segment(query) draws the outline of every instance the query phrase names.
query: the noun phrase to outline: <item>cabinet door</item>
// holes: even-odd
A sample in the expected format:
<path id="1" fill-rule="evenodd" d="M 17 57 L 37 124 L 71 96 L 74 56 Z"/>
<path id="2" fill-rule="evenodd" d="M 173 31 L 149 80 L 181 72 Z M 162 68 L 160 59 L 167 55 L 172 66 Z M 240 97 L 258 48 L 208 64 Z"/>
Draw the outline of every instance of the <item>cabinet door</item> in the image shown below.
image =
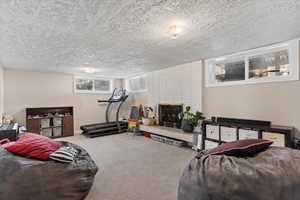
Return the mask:
<path id="1" fill-rule="evenodd" d="M 73 116 L 65 116 L 63 119 L 63 136 L 73 136 L 74 134 L 73 120 Z"/>
<path id="2" fill-rule="evenodd" d="M 221 129 L 221 141 L 228 142 L 236 141 L 237 139 L 237 128 L 226 127 L 222 126 Z"/>
<path id="3" fill-rule="evenodd" d="M 40 127 L 41 129 L 40 119 L 27 119 L 26 125 L 27 131 L 33 133 L 40 134 L 41 130 Z"/>
<path id="4" fill-rule="evenodd" d="M 206 125 L 206 138 L 212 139 L 219 140 L 219 126 L 211 125 Z"/>
<path id="5" fill-rule="evenodd" d="M 270 140 L 274 142 L 273 143 L 271 146 L 285 147 L 285 135 L 283 134 L 277 133 L 267 132 L 263 132 L 262 135 L 262 139 Z"/>
<path id="6" fill-rule="evenodd" d="M 253 130 L 239 129 L 239 140 L 248 139 L 258 139 L 259 135 L 258 137 L 258 131 Z"/>
<path id="7" fill-rule="evenodd" d="M 205 141 L 205 150 L 211 149 L 216 147 L 220 144 L 219 143 L 206 140 Z"/>

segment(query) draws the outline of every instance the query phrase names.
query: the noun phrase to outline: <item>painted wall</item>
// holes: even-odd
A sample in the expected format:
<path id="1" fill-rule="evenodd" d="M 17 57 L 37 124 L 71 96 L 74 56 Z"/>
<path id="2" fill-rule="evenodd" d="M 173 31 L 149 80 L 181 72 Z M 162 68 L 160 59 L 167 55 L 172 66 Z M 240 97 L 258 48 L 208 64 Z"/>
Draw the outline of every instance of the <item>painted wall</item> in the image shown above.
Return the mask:
<path id="1" fill-rule="evenodd" d="M 221 116 L 241 118 L 249 119 L 268 120 L 275 124 L 282 125 L 294 126 L 300 131 L 300 81 L 293 81 L 291 82 L 284 82 L 272 83 L 258 84 L 234 86 L 209 88 L 204 88 L 203 98 L 204 97 L 203 105 L 205 116 Z"/>
<path id="2" fill-rule="evenodd" d="M 134 94 L 134 101 L 137 105 L 141 103 L 144 104 L 154 106 L 160 103 L 181 104 L 190 105 L 193 110 L 197 110 L 202 111 L 202 63 L 200 60 L 199 62 L 195 62 L 176 66 L 157 71 L 151 72 L 147 74 L 147 85 L 148 91 L 144 93 L 138 93 Z"/>
<path id="3" fill-rule="evenodd" d="M 4 110 L 4 106 L 3 108 L 4 104 L 4 71 L 2 66 L 0 66 L 0 124 L 2 121 L 2 117 Z"/>
<path id="4" fill-rule="evenodd" d="M 100 95 L 92 94 L 74 94 L 73 89 L 73 76 L 68 74 L 58 73 L 46 73 L 27 71 L 4 69 L 4 80 L 5 84 L 4 89 L 5 96 L 4 97 L 4 111 L 14 116 L 17 122 L 25 125 L 25 108 L 32 107 L 70 106 L 74 106 L 74 120 L 75 132 L 79 130 L 80 125 L 91 123 L 104 122 L 105 120 L 105 111 L 106 105 L 97 103 L 97 99 L 106 99 L 111 95 L 107 94 Z M 120 87 L 121 81 L 119 80 L 115 81 L 115 87 Z"/>
<path id="5" fill-rule="evenodd" d="M 231 86 L 203 88 L 203 108 L 206 116 L 219 116 L 252 119 L 272 121 L 273 124 L 291 126 L 297 127 L 296 128 L 298 133 L 300 131 L 300 81 L 290 81 L 286 82 L 260 83 L 255 84 Z M 300 138 L 300 133 L 296 136 Z"/>

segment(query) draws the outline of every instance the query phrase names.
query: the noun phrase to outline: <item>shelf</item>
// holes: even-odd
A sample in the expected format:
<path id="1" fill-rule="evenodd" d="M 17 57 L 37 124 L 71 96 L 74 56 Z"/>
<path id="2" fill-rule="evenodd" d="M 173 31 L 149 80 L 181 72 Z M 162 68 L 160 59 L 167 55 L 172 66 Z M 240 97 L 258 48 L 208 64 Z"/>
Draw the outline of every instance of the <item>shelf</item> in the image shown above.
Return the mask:
<path id="1" fill-rule="evenodd" d="M 216 142 L 218 143 L 223 142 L 215 139 L 208 138 L 206 138 L 204 139 L 212 142 Z"/>
<path id="2" fill-rule="evenodd" d="M 62 136 L 64 135 L 60 136 L 52 136 L 49 138 L 53 139 L 65 137 L 67 136 Z"/>
<path id="3" fill-rule="evenodd" d="M 63 125 L 59 125 L 61 126 L 56 126 L 44 127 L 39 128 L 41 129 L 45 129 L 56 128 L 63 127 Z"/>
<path id="4" fill-rule="evenodd" d="M 49 135 L 48 137 L 52 138 L 68 136 L 73 136 L 74 134 L 74 129 L 73 108 L 74 107 L 71 106 L 67 107 L 55 107 L 33 108 L 26 108 L 26 126 L 28 131 L 31 132 L 43 135 Z M 54 131 L 58 131 L 61 129 L 61 136 L 51 136 L 50 132 Z M 54 114 L 52 115 L 48 115 L 49 113 Z M 55 113 L 59 113 L 56 116 Z M 45 123 L 43 122 L 45 119 Z"/>
<path id="5" fill-rule="evenodd" d="M 29 120 L 42 119 L 47 119 L 58 118 L 62 118 L 63 119 L 65 117 L 70 116 L 72 115 L 66 115 L 64 116 L 60 116 L 46 117 L 42 117 L 30 118 L 26 118 Z"/>

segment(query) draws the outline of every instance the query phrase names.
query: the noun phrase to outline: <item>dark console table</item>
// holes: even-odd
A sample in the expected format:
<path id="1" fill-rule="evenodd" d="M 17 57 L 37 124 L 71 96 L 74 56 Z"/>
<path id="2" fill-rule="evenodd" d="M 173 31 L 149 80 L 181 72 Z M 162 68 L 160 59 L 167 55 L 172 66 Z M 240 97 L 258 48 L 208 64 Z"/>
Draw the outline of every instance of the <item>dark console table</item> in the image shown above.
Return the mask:
<path id="1" fill-rule="evenodd" d="M 15 127 L 15 125 L 0 124 L 0 140 L 7 138 L 11 141 L 16 141 L 17 139 L 18 133 L 18 126 L 16 125 L 17 127 Z"/>
<path id="2" fill-rule="evenodd" d="M 283 126 L 271 125 L 271 123 L 268 125 L 260 123 L 261 121 L 250 120 L 246 120 L 232 119 L 234 120 L 218 121 L 204 120 L 202 126 L 203 131 L 202 140 L 202 149 L 207 149 L 214 148 L 219 145 L 223 143 L 244 139 L 265 139 L 273 141 L 273 146 L 287 147 L 294 148 L 294 137 L 295 131 L 294 127 Z"/>

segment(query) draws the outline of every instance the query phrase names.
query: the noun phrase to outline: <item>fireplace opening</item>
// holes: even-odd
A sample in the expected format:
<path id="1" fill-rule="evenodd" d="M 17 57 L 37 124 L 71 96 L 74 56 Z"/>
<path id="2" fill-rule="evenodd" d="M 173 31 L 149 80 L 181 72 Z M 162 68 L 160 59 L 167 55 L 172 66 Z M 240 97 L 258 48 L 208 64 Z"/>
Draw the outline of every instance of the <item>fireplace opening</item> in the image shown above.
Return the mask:
<path id="1" fill-rule="evenodd" d="M 159 125 L 164 126 L 170 127 L 179 128 L 181 127 L 181 123 L 180 114 L 183 110 L 183 105 L 181 104 L 159 104 L 158 108 L 159 114 Z"/>

